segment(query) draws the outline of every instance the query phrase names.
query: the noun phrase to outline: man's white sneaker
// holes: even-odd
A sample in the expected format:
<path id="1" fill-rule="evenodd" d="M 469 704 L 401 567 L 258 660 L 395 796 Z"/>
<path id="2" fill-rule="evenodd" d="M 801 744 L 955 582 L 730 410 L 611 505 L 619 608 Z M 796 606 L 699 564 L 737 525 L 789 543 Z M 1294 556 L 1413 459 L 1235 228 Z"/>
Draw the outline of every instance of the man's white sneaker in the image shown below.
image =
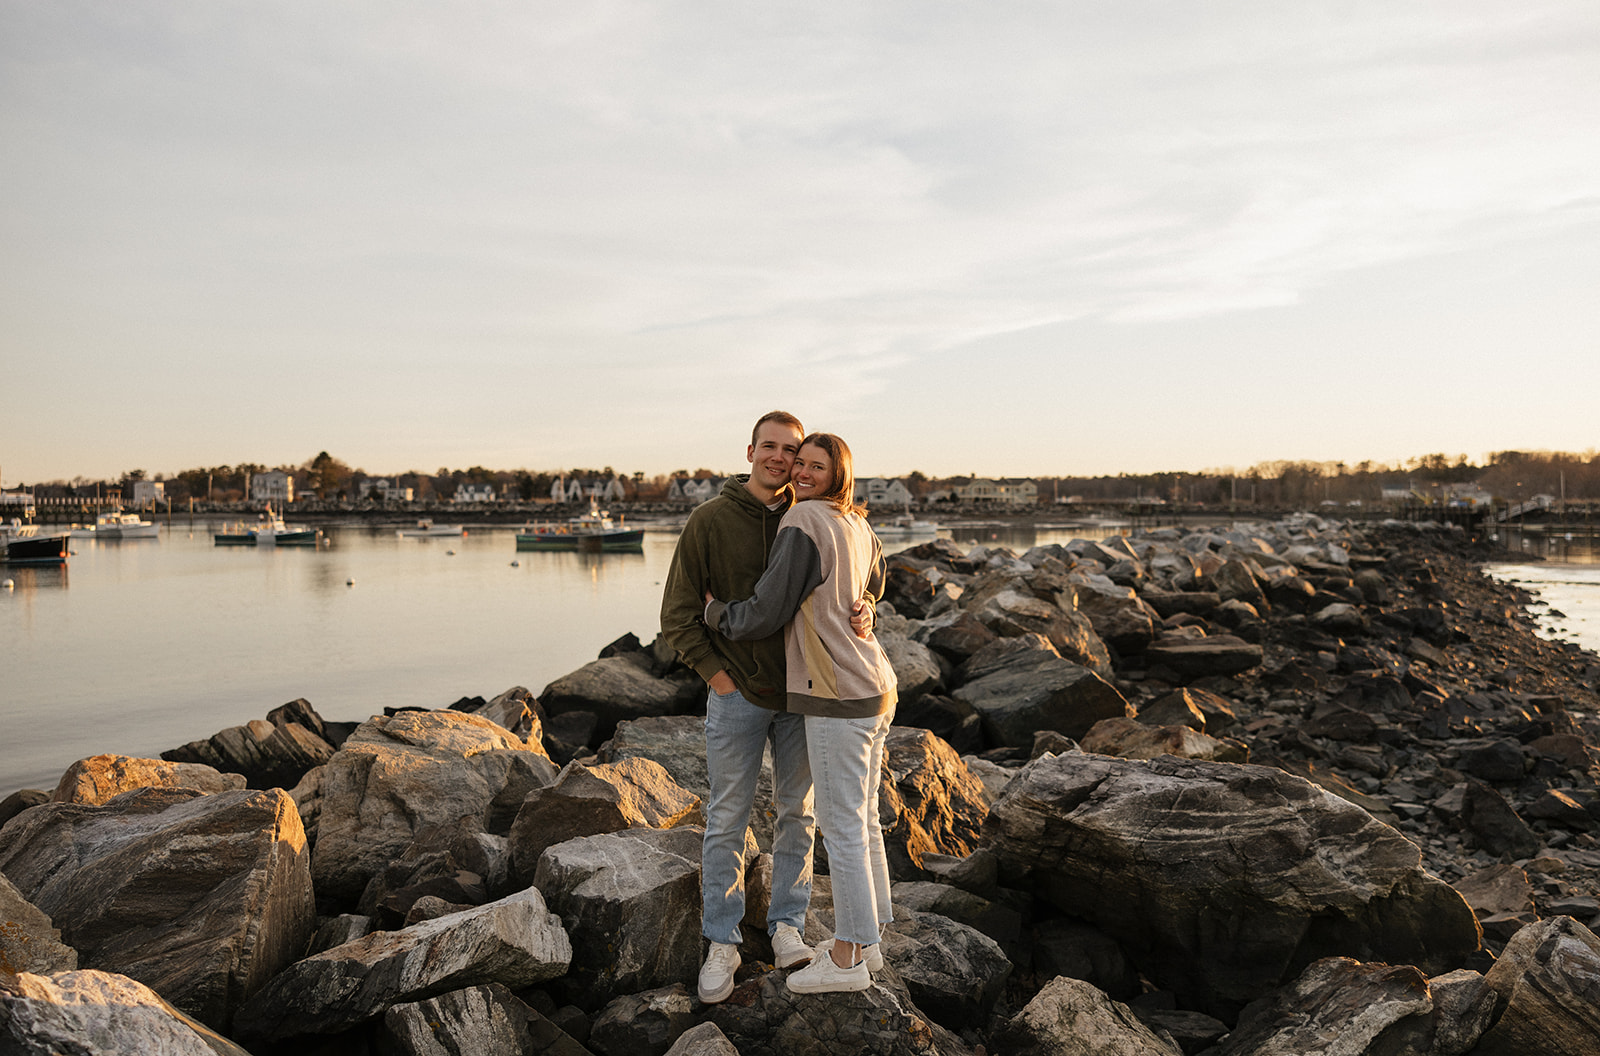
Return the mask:
<path id="1" fill-rule="evenodd" d="M 698 996 L 704 1004 L 714 1004 L 725 1000 L 734 988 L 734 976 L 741 963 L 737 945 L 712 942 L 698 978 Z"/>
<path id="2" fill-rule="evenodd" d="M 862 947 L 863 959 L 869 971 L 875 973 L 882 970 L 884 962 L 880 944 L 875 943 Z"/>
<path id="3" fill-rule="evenodd" d="M 871 976 L 864 960 L 849 968 L 841 968 L 835 964 L 830 952 L 832 942 L 828 941 L 817 948 L 813 959 L 809 965 L 792 973 L 787 977 L 786 984 L 789 990 L 798 993 L 846 992 L 866 990 L 871 984 Z"/>
<path id="4" fill-rule="evenodd" d="M 790 924 L 779 923 L 771 939 L 774 956 L 774 963 L 777 968 L 784 969 L 802 965 L 810 961 L 813 956 L 813 950 L 806 945 L 798 930 Z"/>

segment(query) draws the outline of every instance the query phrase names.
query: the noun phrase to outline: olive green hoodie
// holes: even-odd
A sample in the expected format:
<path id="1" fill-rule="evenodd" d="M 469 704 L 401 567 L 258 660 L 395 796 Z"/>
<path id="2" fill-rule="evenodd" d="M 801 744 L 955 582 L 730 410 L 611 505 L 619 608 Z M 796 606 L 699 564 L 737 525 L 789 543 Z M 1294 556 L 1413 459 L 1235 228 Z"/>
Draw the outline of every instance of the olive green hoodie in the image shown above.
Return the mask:
<path id="1" fill-rule="evenodd" d="M 706 626 L 703 617 L 707 590 L 716 598 L 749 598 L 766 567 L 771 548 L 790 497 L 786 490 L 776 511 L 767 509 L 745 486 L 746 474 L 727 479 L 719 495 L 696 508 L 689 517 L 676 548 L 666 582 L 661 611 L 661 631 L 667 643 L 707 682 L 720 670 L 726 670 L 746 700 L 772 710 L 787 710 L 784 639 L 781 630 L 753 641 L 733 641 Z"/>

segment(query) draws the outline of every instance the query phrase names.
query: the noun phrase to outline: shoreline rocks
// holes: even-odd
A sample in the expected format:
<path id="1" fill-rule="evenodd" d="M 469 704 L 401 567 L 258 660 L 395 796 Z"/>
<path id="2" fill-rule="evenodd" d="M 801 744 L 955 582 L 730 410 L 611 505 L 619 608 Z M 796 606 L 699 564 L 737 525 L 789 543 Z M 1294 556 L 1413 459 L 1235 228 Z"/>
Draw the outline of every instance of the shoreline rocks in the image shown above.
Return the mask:
<path id="1" fill-rule="evenodd" d="M 1451 530 L 1341 523 L 1303 514 L 1243 529 L 1162 529 L 1017 552 L 932 541 L 894 554 L 877 628 L 905 688 L 879 791 L 898 918 L 884 932 L 886 967 L 863 994 L 793 996 L 772 968 L 764 924 L 771 826 L 770 792 L 759 797 L 748 840 L 745 960 L 728 1003 L 707 1008 L 692 997 L 699 960 L 699 802 L 707 792 L 699 683 L 663 646 L 626 635 L 536 697 L 523 687 L 444 708 L 377 715 L 359 726 L 325 723 L 304 700 L 147 761 L 106 755 L 75 764 L 53 794 L 26 789 L 7 798 L 0 825 L 0 1043 L 30 1053 L 63 1043 L 128 1053 L 158 1032 L 180 1051 L 435 1053 L 496 1046 L 563 1055 L 687 1052 L 1144 1053 L 1600 1054 L 1592 981 L 1600 970 L 1600 657 L 1533 634 L 1526 593 L 1481 574 L 1488 551 Z M 820 843 L 808 940 L 832 933 L 826 854 Z"/>

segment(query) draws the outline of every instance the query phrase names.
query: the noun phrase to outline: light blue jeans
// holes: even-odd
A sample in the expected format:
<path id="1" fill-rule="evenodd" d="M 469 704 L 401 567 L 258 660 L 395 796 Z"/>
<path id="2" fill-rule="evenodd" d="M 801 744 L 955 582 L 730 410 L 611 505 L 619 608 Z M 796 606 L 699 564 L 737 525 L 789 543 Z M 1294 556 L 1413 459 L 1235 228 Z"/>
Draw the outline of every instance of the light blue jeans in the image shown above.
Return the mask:
<path id="1" fill-rule="evenodd" d="M 741 940 L 740 923 L 745 913 L 744 848 L 766 744 L 770 739 L 773 753 L 774 801 L 777 813 L 774 832 L 772 892 L 767 925 L 769 937 L 780 923 L 788 923 L 803 933 L 812 884 L 812 856 L 815 828 L 811 777 L 804 716 L 770 710 L 748 702 L 739 692 L 723 695 L 708 690 L 705 730 L 710 788 L 702 856 L 702 933 L 713 942 L 737 945 Z"/>
<path id="2" fill-rule="evenodd" d="M 806 716 L 806 735 L 814 777 L 817 819 L 826 843 L 833 896 L 836 939 L 866 945 L 880 942 L 879 926 L 893 921 L 888 866 L 878 808 L 878 794 L 887 734 L 894 716 L 892 711 L 872 718 L 834 718 Z"/>

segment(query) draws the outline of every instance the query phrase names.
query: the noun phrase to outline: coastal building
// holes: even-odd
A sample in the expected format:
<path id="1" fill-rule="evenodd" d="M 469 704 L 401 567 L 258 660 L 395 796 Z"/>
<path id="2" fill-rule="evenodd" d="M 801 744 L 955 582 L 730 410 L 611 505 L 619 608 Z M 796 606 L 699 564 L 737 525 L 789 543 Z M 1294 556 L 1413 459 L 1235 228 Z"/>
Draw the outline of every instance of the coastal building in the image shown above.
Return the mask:
<path id="1" fill-rule="evenodd" d="M 294 480 L 287 472 L 274 470 L 255 474 L 250 479 L 250 499 L 254 502 L 271 502 L 286 504 L 294 501 Z"/>
<path id="2" fill-rule="evenodd" d="M 367 495 L 379 501 L 388 502 L 411 502 L 414 498 L 414 489 L 410 487 L 404 487 L 386 478 L 377 478 L 367 482 L 365 486 Z"/>
<path id="3" fill-rule="evenodd" d="M 552 484 L 550 493 L 552 500 L 557 502 L 580 503 L 592 500 L 601 503 L 625 501 L 628 495 L 621 475 L 615 475 L 609 479 L 598 477 L 584 479 L 575 477 L 558 477 Z"/>
<path id="4" fill-rule="evenodd" d="M 668 490 L 667 501 L 697 505 L 719 494 L 725 478 L 714 477 L 698 478 L 677 477 L 673 479 Z"/>
<path id="5" fill-rule="evenodd" d="M 464 482 L 458 486 L 451 500 L 454 503 L 487 503 L 494 502 L 496 497 L 494 485 L 486 483 L 472 483 Z"/>
<path id="6" fill-rule="evenodd" d="M 974 478 L 965 483 L 957 483 L 954 490 L 958 501 L 977 503 L 993 503 L 1009 505 L 1033 505 L 1037 503 L 1038 491 L 1036 481 L 1023 478 Z"/>
<path id="7" fill-rule="evenodd" d="M 0 521 L 12 518 L 33 519 L 36 515 L 36 500 L 34 494 L 20 490 L 12 492 L 0 492 Z"/>
<path id="8" fill-rule="evenodd" d="M 880 511 L 890 507 L 909 508 L 915 499 L 908 487 L 899 479 L 875 478 L 857 478 L 854 483 L 854 501 L 865 503 L 869 508 Z"/>
<path id="9" fill-rule="evenodd" d="M 165 501 L 164 486 L 164 481 L 133 481 L 132 490 L 132 502 L 135 507 L 153 506 Z"/>

